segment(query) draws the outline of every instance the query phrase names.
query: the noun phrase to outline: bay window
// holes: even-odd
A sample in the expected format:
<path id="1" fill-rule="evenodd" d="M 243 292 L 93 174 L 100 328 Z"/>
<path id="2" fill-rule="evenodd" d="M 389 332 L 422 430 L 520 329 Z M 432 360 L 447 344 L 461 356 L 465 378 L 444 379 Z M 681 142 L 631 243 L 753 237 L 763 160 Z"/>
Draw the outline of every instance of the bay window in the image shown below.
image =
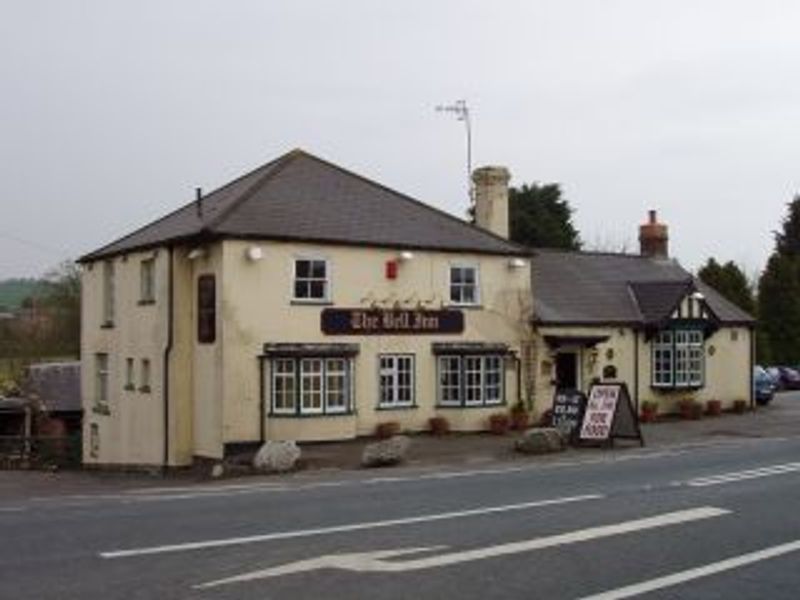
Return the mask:
<path id="1" fill-rule="evenodd" d="M 270 362 L 271 413 L 275 415 L 288 416 L 303 416 L 345 414 L 351 411 L 351 395 L 352 363 L 351 359 L 342 357 L 275 357 Z"/>
<path id="2" fill-rule="evenodd" d="M 499 355 L 489 354 L 485 355 L 442 355 L 438 357 L 438 391 L 439 405 L 444 407 L 451 406 L 459 406 L 476 407 L 502 404 L 504 400 L 503 371 L 503 358 Z"/>
<path id="3" fill-rule="evenodd" d="M 677 329 L 660 331 L 653 339 L 652 346 L 652 386 L 659 388 L 695 388 L 704 386 L 704 336 L 702 331 L 698 329 Z"/>

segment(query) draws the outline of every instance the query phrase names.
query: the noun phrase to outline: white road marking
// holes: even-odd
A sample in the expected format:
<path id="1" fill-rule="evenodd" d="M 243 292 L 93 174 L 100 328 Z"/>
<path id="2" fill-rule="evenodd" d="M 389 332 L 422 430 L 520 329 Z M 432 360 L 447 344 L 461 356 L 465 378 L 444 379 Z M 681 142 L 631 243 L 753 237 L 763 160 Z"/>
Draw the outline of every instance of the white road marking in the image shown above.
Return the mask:
<path id="1" fill-rule="evenodd" d="M 703 487 L 747 480 L 795 472 L 800 471 L 800 462 L 788 463 L 742 471 L 724 473 L 717 475 L 695 478 L 687 481 L 685 484 L 691 487 Z"/>
<path id="2" fill-rule="evenodd" d="M 586 501 L 604 499 L 602 495 L 590 494 L 586 495 L 541 500 L 507 505 L 479 507 L 475 509 L 433 514 L 379 521 L 365 522 L 301 530 L 285 531 L 242 537 L 202 541 L 134 549 L 115 550 L 99 553 L 102 558 L 111 559 L 222 547 L 279 540 L 389 527 L 427 522 L 478 516 Z"/>
<path id="3" fill-rule="evenodd" d="M 19 512 L 23 512 L 28 509 L 25 508 L 27 507 L 0 507 L 0 512 L 14 513 Z"/>
<path id="4" fill-rule="evenodd" d="M 405 555 L 433 551 L 443 547 L 421 548 L 408 548 L 370 552 L 320 556 L 258 571 L 196 585 L 196 589 L 215 587 L 230 584 L 330 568 L 361 572 L 404 572 L 441 567 L 582 542 L 644 530 L 676 525 L 730 514 L 729 510 L 713 507 L 698 507 L 615 524 L 588 528 L 567 533 L 516 542 L 401 561 L 386 562 L 386 558 L 395 558 Z"/>
<path id="5" fill-rule="evenodd" d="M 777 557 L 800 550 L 800 540 L 768 548 L 717 562 L 631 585 L 582 598 L 581 600 L 618 600 L 681 584 L 690 581 Z"/>

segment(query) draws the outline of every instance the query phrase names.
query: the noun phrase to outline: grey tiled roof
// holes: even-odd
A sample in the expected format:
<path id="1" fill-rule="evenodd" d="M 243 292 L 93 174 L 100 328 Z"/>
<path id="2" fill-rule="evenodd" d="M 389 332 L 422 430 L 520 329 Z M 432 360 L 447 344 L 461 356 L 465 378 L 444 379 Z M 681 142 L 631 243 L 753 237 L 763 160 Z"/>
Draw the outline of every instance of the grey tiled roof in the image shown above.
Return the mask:
<path id="1" fill-rule="evenodd" d="M 647 324 L 668 316 L 683 296 L 694 287 L 703 294 L 710 309 L 723 324 L 748 324 L 753 322 L 753 317 L 740 309 L 704 283 L 694 278 L 674 260 L 649 258 L 637 255 L 562 251 L 538 249 L 532 261 L 532 279 L 535 319 L 542 324 L 565 325 Z"/>
<path id="2" fill-rule="evenodd" d="M 527 254 L 523 248 L 448 214 L 300 150 L 295 150 L 204 196 L 201 216 L 198 211 L 197 203 L 193 202 L 134 232 L 83 257 L 83 261 L 194 238 L 198 236 L 310 241 L 314 242 L 511 255 Z"/>

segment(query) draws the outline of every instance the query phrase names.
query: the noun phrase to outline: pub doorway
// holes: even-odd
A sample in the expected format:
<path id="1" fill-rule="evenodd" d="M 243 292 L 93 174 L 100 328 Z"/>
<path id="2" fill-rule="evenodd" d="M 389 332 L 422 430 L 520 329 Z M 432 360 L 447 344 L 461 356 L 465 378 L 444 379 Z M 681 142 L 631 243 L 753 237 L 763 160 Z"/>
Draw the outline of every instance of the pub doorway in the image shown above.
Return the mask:
<path id="1" fill-rule="evenodd" d="M 578 370 L 579 364 L 578 355 L 578 351 L 560 351 L 556 356 L 556 386 L 558 391 L 567 390 L 580 390 L 579 372 Z"/>

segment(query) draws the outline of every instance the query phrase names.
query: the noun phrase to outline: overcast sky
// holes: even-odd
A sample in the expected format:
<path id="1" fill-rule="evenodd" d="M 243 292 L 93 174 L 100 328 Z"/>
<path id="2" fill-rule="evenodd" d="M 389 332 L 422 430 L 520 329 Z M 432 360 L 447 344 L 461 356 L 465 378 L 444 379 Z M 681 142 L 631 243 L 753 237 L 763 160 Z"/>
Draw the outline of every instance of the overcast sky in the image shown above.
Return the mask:
<path id="1" fill-rule="evenodd" d="M 0 13 L 0 277 L 38 275 L 64 258 L 75 258 L 193 199 L 195 186 L 209 190 L 297 146 L 462 217 L 466 207 L 464 125 L 433 107 L 465 97 L 472 111 L 474 164 L 505 164 L 512 173 L 512 183 L 561 182 L 584 240 L 591 247 L 637 249 L 637 228 L 651 207 L 670 225 L 671 253 L 691 269 L 710 256 L 738 261 L 751 272 L 762 267 L 787 204 L 800 185 L 800 2 L 708 0 L 409 1 L 224 1 L 90 2 L 3 0 Z"/>

